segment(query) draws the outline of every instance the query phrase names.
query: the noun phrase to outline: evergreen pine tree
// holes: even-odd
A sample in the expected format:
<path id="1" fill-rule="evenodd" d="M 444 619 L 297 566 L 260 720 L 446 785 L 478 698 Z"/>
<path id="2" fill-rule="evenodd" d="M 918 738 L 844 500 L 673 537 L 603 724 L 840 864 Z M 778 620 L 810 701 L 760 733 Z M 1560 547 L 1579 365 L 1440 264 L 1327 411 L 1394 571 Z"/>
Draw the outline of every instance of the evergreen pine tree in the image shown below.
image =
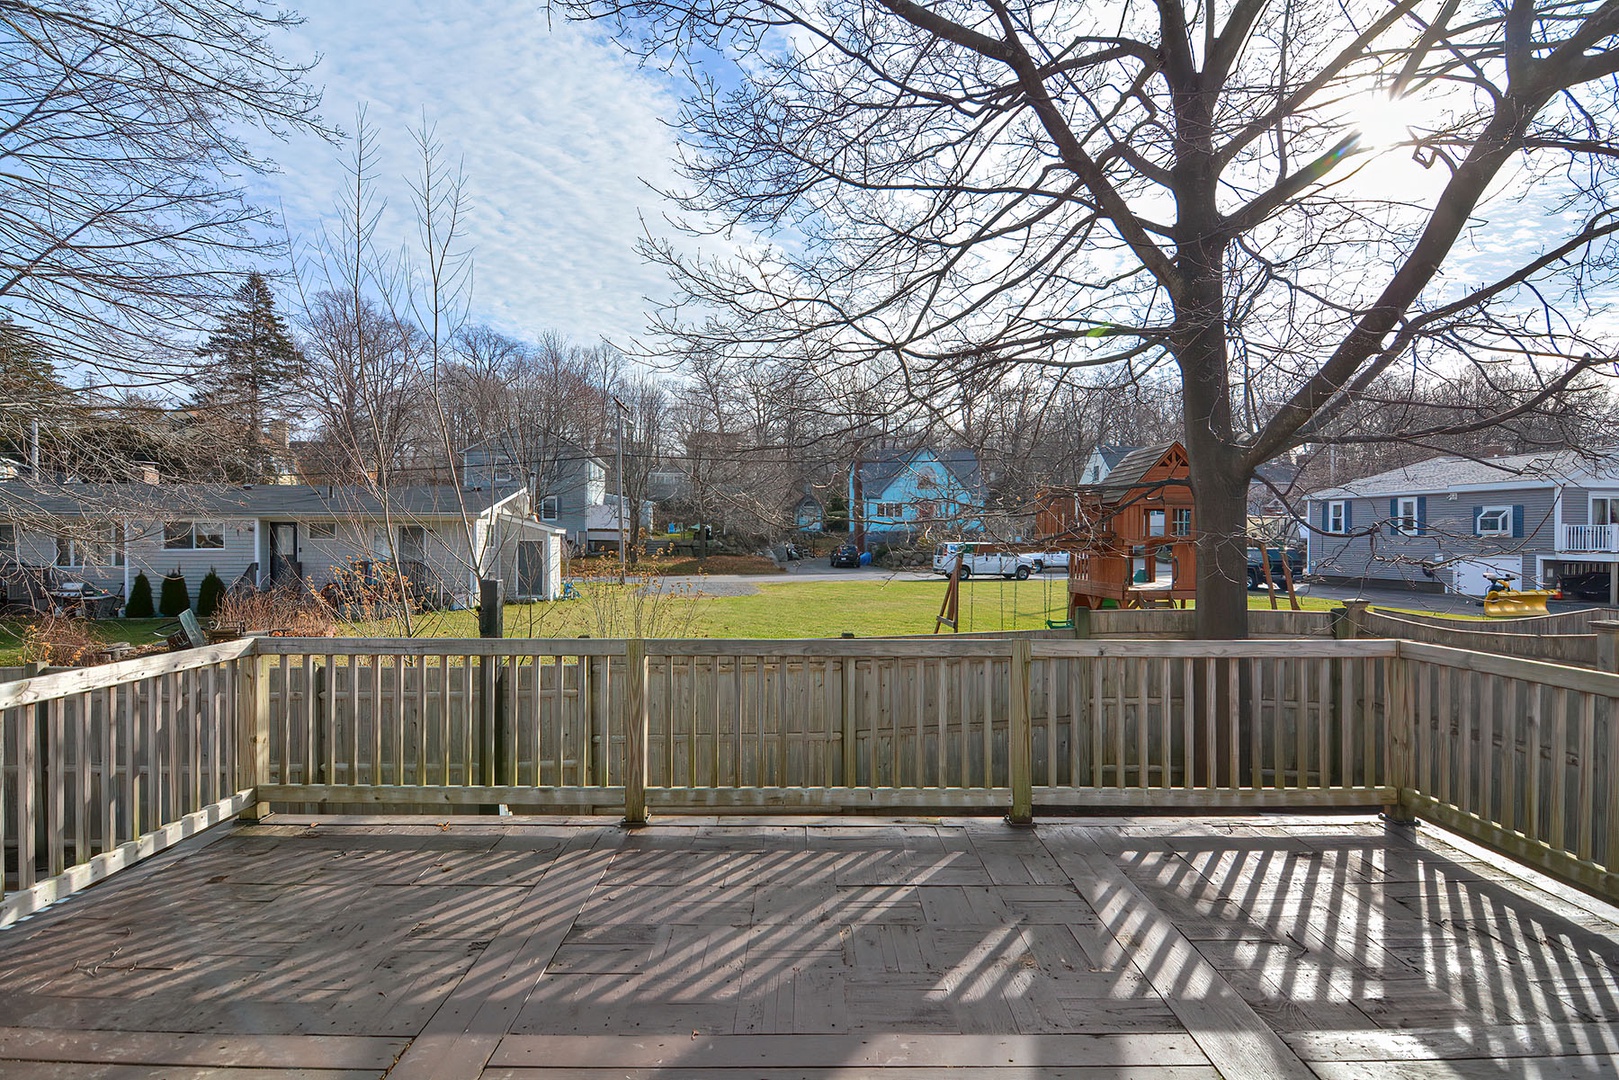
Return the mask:
<path id="1" fill-rule="evenodd" d="M 188 586 L 184 575 L 178 569 L 164 577 L 160 591 L 159 613 L 166 617 L 174 617 L 191 607 Z"/>
<path id="2" fill-rule="evenodd" d="M 204 618 L 212 617 L 217 613 L 226 591 L 226 587 L 214 568 L 210 568 L 209 572 L 200 583 L 196 607 L 198 616 Z"/>
<path id="3" fill-rule="evenodd" d="M 151 618 L 155 616 L 151 583 L 143 571 L 137 575 L 132 584 L 129 596 L 126 603 L 125 618 Z"/>
<path id="4" fill-rule="evenodd" d="M 205 413 L 205 421 L 219 431 L 227 457 L 226 470 L 236 479 L 247 482 L 269 480 L 265 438 L 270 421 L 286 416 L 286 408 L 280 404 L 287 384 L 301 372 L 305 360 L 293 341 L 285 319 L 276 311 L 274 297 L 265 278 L 255 270 L 235 292 L 232 305 L 219 319 L 219 326 L 197 354 L 210 362 L 197 372 L 194 405 Z"/>

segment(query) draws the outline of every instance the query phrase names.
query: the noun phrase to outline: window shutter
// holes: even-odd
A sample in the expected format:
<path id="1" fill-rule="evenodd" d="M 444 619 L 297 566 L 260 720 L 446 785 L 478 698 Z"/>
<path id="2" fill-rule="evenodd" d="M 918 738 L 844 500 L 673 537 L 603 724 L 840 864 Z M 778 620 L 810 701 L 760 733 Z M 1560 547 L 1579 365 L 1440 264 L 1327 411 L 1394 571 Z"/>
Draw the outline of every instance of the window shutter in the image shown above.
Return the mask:
<path id="1" fill-rule="evenodd" d="M 1345 533 L 1350 532 L 1353 524 L 1352 517 L 1352 508 L 1353 504 L 1352 500 L 1345 500 L 1343 504 L 1343 528 Z"/>
<path id="2" fill-rule="evenodd" d="M 1514 505 L 1512 508 L 1512 536 L 1515 538 L 1522 538 L 1524 534 L 1524 509 L 1522 505 Z"/>
<path id="3" fill-rule="evenodd" d="M 1389 501 L 1389 506 L 1387 530 L 1389 535 L 1398 535 L 1399 531 L 1398 527 L 1399 523 L 1399 500 L 1396 498 Z"/>
<path id="4" fill-rule="evenodd" d="M 1320 529 L 1323 534 L 1327 533 L 1330 529 L 1330 502 L 1324 501 L 1320 504 Z"/>
<path id="5" fill-rule="evenodd" d="M 1417 524 L 1416 531 L 1418 535 L 1425 535 L 1427 531 L 1426 502 L 1426 496 L 1418 496 L 1417 501 Z"/>
<path id="6" fill-rule="evenodd" d="M 1473 536 L 1480 536 L 1480 521 L 1483 511 L 1483 506 L 1473 507 Z"/>

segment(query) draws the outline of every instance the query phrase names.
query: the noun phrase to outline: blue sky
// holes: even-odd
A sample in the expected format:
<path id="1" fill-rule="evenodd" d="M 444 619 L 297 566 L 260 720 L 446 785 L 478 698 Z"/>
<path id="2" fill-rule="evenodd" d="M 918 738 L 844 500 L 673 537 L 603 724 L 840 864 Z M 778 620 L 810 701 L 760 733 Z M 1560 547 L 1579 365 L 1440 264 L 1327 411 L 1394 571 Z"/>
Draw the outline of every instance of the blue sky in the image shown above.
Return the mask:
<path id="1" fill-rule="evenodd" d="M 473 209 L 467 235 L 477 267 L 472 317 L 520 337 L 554 330 L 586 345 L 604 337 L 623 342 L 643 329 L 648 297 L 667 293 L 663 271 L 643 264 L 632 250 L 645 218 L 659 234 L 670 207 L 646 185 L 672 185 L 675 139 L 659 118 L 673 115 L 678 103 L 657 73 L 640 70 L 593 27 L 548 21 L 534 0 L 459 0 L 454 5 L 413 0 L 329 0 L 302 7 L 306 23 L 284 42 L 283 55 L 300 60 L 322 57 L 310 81 L 324 88 L 323 116 L 349 132 L 360 103 L 379 135 L 378 181 L 389 206 L 379 230 L 379 245 L 398 246 L 415 235 L 407 179 L 418 168 L 411 136 L 425 111 L 449 157 L 463 159 Z M 284 171 L 254 183 L 256 197 L 282 208 L 294 240 L 315 241 L 343 179 L 342 148 L 302 137 L 266 147 Z"/>

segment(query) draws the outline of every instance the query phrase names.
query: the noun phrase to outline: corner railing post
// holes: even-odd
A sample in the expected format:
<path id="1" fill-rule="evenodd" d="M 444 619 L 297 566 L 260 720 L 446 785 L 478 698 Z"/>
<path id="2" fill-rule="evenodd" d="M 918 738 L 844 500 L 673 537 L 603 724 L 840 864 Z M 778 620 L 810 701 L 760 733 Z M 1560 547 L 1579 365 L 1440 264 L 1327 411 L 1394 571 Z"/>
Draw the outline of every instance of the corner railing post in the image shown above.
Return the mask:
<path id="1" fill-rule="evenodd" d="M 1342 640 L 1354 639 L 1361 636 L 1362 628 L 1371 601 L 1360 599 L 1344 600 L 1344 607 L 1333 609 L 1330 613 L 1332 621 L 1332 633 L 1334 638 Z"/>
<path id="2" fill-rule="evenodd" d="M 647 799 L 649 724 L 647 693 L 647 663 L 645 642 L 639 638 L 626 641 L 625 663 L 624 720 L 625 729 L 624 792 L 625 806 L 624 827 L 644 826 L 648 821 Z"/>
<path id="3" fill-rule="evenodd" d="M 1600 671 L 1619 674 L 1619 621 L 1609 620 L 1597 620 L 1589 624 L 1596 636 L 1596 668 Z"/>
<path id="4" fill-rule="evenodd" d="M 238 776 L 241 789 L 253 788 L 256 796 L 241 810 L 240 819 L 251 822 L 260 820 L 270 814 L 270 804 L 257 798 L 257 788 L 270 783 L 270 656 L 261 655 L 256 641 L 253 649 L 237 661 L 241 675 L 238 688 Z"/>
<path id="5" fill-rule="evenodd" d="M 1011 793 L 1011 807 L 1007 821 L 1014 825 L 1032 825 L 1032 742 L 1031 685 L 1032 651 L 1028 638 L 1016 638 L 1011 643 L 1009 683 L 1008 762 Z"/>
<path id="6" fill-rule="evenodd" d="M 1415 716 L 1410 693 L 1409 661 L 1404 657 L 1400 642 L 1395 642 L 1395 654 L 1385 659 L 1385 713 L 1388 736 L 1387 775 L 1384 780 L 1394 791 L 1394 801 L 1384 807 L 1384 819 L 1388 824 L 1409 825 L 1416 823 L 1413 805 L 1415 774 L 1413 766 Z"/>

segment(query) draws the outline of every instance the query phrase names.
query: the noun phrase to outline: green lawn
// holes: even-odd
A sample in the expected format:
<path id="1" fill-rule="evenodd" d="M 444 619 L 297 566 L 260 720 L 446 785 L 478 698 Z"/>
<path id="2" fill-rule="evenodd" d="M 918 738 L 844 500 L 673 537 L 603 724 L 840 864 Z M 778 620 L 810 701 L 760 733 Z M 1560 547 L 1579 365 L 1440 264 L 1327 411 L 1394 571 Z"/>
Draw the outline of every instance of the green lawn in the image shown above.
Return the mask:
<path id="1" fill-rule="evenodd" d="M 831 580 L 757 582 L 757 593 L 744 596 L 674 595 L 648 596 L 636 588 L 605 584 L 586 585 L 583 598 L 556 603 L 509 604 L 504 615 L 507 637 L 615 637 L 636 634 L 651 637 L 754 638 L 836 637 L 846 632 L 861 636 L 932 633 L 945 590 L 944 580 Z M 1064 615 L 1064 584 L 1062 579 L 1018 581 L 978 579 L 963 583 L 959 611 L 961 632 L 1040 629 Z M 476 637 L 476 619 L 471 611 L 425 613 L 414 617 L 412 629 L 417 636 Z M 103 640 L 146 644 L 155 640 L 153 631 L 168 620 L 111 620 L 90 624 Z M 20 664 L 22 623 L 0 621 L 0 665 Z M 352 624 L 348 630 L 358 636 L 403 636 L 405 629 L 397 620 Z M 1307 610 L 1328 610 L 1339 603 L 1305 596 L 1300 601 Z M 1257 609 L 1270 606 L 1262 595 L 1252 595 L 1249 607 Z"/>

